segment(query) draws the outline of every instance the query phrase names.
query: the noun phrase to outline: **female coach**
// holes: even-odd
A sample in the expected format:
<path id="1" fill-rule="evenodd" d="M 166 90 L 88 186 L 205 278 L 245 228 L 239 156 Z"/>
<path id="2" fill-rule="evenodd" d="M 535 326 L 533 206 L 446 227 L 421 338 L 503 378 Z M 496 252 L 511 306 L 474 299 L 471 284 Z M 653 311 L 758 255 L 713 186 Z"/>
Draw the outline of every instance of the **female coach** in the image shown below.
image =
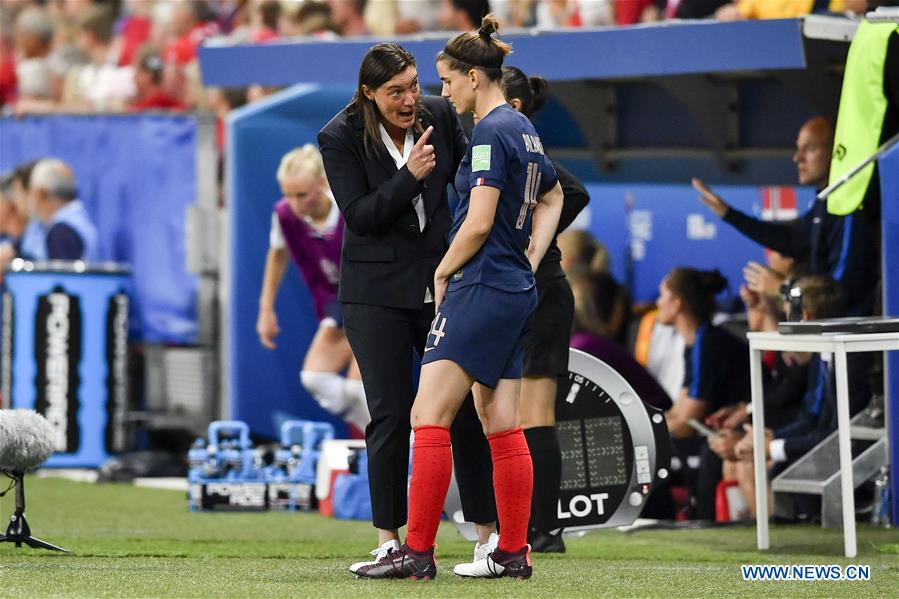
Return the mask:
<path id="1" fill-rule="evenodd" d="M 371 47 L 362 61 L 355 98 L 320 131 L 318 139 L 332 192 L 346 222 L 341 260 L 338 297 L 342 304 L 345 330 L 360 369 L 371 418 L 366 430 L 373 523 L 378 530 L 379 546 L 372 553 L 376 560 L 399 548 L 397 529 L 406 523 L 410 420 L 413 397 L 413 351 L 424 357 L 424 347 L 434 315 L 434 270 L 446 252 L 450 223 L 446 189 L 467 149 L 467 141 L 457 116 L 444 98 L 421 96 L 414 57 L 398 44 L 384 43 Z M 465 513 L 474 522 L 492 522 L 497 518 L 492 501 L 483 501 L 479 507 L 484 513 Z M 475 429 L 479 437 L 456 439 L 461 444 L 485 443 L 479 430 Z M 473 477 L 484 476 L 483 468 L 475 468 Z M 490 488 L 489 472 L 480 487 Z M 366 562 L 351 565 L 354 572 Z"/>
<path id="2" fill-rule="evenodd" d="M 481 560 L 457 566 L 454 572 L 464 576 L 529 578 L 532 572 L 526 539 L 533 481 L 531 458 L 517 415 L 525 328 L 537 302 L 533 273 L 555 234 L 563 200 L 554 169 L 543 153 L 542 144 L 529 120 L 506 103 L 501 86 L 502 62 L 512 47 L 492 37 L 498 23 L 492 15 L 485 16 L 478 31 L 461 34 L 450 40 L 438 56 L 437 70 L 443 83 L 443 95 L 449 98 L 459 113 L 474 112 L 479 119 L 453 184 L 460 198 L 453 225 L 450 248 L 436 270 L 434 284 L 437 313 L 426 344 L 418 392 L 412 410 L 412 424 L 415 430 L 407 543 L 375 564 L 357 569 L 356 574 L 373 578 L 430 578 L 436 575 L 434 542 L 451 474 L 452 464 L 449 426 L 473 385 L 476 406 L 491 448 L 495 496 L 501 531 L 497 549 Z"/>

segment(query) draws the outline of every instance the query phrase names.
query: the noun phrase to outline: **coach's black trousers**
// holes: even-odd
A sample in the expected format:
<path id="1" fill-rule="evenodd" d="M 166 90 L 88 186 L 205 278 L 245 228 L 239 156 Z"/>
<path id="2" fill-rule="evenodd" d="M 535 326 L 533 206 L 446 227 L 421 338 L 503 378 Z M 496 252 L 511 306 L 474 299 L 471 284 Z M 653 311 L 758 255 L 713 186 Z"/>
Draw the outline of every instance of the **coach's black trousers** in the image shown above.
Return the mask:
<path id="1" fill-rule="evenodd" d="M 405 525 L 407 517 L 407 485 L 409 466 L 410 413 L 416 390 L 413 386 L 414 352 L 421 357 L 434 315 L 434 304 L 427 304 L 419 311 L 360 304 L 342 303 L 345 331 L 361 372 L 371 419 L 366 431 L 370 488 L 374 526 L 381 529 L 395 529 Z M 480 463 L 457 459 L 456 474 L 462 496 L 483 498 L 483 502 L 467 501 L 472 507 L 464 513 L 468 521 L 489 522 L 497 520 L 489 471 Z M 462 427 L 453 426 L 452 447 L 482 448 L 470 453 L 489 460 L 489 450 L 474 409 L 460 411 L 459 419 L 475 419 Z"/>

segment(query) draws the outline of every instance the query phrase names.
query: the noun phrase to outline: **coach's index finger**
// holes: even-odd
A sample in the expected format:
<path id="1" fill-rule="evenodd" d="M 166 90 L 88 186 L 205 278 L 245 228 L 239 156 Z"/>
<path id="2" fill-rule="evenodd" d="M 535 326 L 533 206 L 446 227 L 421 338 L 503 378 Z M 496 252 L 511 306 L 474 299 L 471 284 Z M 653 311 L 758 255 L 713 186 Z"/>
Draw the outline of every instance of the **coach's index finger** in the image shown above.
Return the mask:
<path id="1" fill-rule="evenodd" d="M 434 128 L 433 126 L 429 126 L 424 132 L 418 140 L 415 145 L 415 147 L 420 147 L 424 146 L 427 142 Z"/>

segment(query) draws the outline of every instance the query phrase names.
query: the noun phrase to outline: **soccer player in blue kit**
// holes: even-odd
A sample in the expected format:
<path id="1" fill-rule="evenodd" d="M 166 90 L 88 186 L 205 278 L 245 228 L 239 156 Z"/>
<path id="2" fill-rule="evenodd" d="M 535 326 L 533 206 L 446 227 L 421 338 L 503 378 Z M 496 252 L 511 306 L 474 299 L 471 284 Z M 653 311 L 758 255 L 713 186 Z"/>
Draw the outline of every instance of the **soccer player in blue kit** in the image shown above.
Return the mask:
<path id="1" fill-rule="evenodd" d="M 507 104 L 501 85 L 503 58 L 511 52 L 511 46 L 493 37 L 498 21 L 488 14 L 477 31 L 460 34 L 448 42 L 437 58 L 437 70 L 443 83 L 442 95 L 449 98 L 459 113 L 473 112 L 479 119 L 454 182 L 460 200 L 450 235 L 451 245 L 435 273 L 435 319 L 425 348 L 419 384 L 411 418 L 415 433 L 406 543 L 376 563 L 357 569 L 356 575 L 373 578 L 431 578 L 435 576 L 434 543 L 451 475 L 452 461 L 449 428 L 469 390 L 473 391 L 476 408 L 491 448 L 494 488 L 501 531 L 497 549 L 482 559 L 455 567 L 455 573 L 464 576 L 529 578 L 532 572 L 527 535 L 533 480 L 532 463 L 526 440 L 519 423 L 518 406 L 522 372 L 523 336 L 538 299 L 533 274 L 555 234 L 564 198 L 555 172 L 530 121 Z"/>

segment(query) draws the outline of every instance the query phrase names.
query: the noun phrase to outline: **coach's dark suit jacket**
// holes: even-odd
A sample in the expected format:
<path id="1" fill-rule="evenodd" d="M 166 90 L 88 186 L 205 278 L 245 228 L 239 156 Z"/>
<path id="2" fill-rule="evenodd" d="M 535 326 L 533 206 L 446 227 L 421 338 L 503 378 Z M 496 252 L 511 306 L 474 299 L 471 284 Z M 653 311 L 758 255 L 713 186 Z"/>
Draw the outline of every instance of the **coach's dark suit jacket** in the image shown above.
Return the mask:
<path id="1" fill-rule="evenodd" d="M 420 111 L 419 117 L 424 127 L 435 126 L 429 142 L 436 150 L 436 167 L 424 182 L 417 181 L 406 167 L 398 169 L 379 139 L 370 154 L 366 153 L 363 137 L 364 126 L 361 117 L 348 107 L 336 115 L 317 135 L 330 187 L 346 222 L 340 271 L 339 298 L 342 302 L 375 305 L 406 309 L 422 309 L 425 287 L 432 288 L 434 271 L 445 253 L 451 220 L 447 204 L 447 184 L 452 182 L 458 165 L 467 149 L 467 140 L 452 106 L 442 97 L 422 96 L 425 111 Z M 422 232 L 412 200 L 422 192 L 427 222 Z"/>

